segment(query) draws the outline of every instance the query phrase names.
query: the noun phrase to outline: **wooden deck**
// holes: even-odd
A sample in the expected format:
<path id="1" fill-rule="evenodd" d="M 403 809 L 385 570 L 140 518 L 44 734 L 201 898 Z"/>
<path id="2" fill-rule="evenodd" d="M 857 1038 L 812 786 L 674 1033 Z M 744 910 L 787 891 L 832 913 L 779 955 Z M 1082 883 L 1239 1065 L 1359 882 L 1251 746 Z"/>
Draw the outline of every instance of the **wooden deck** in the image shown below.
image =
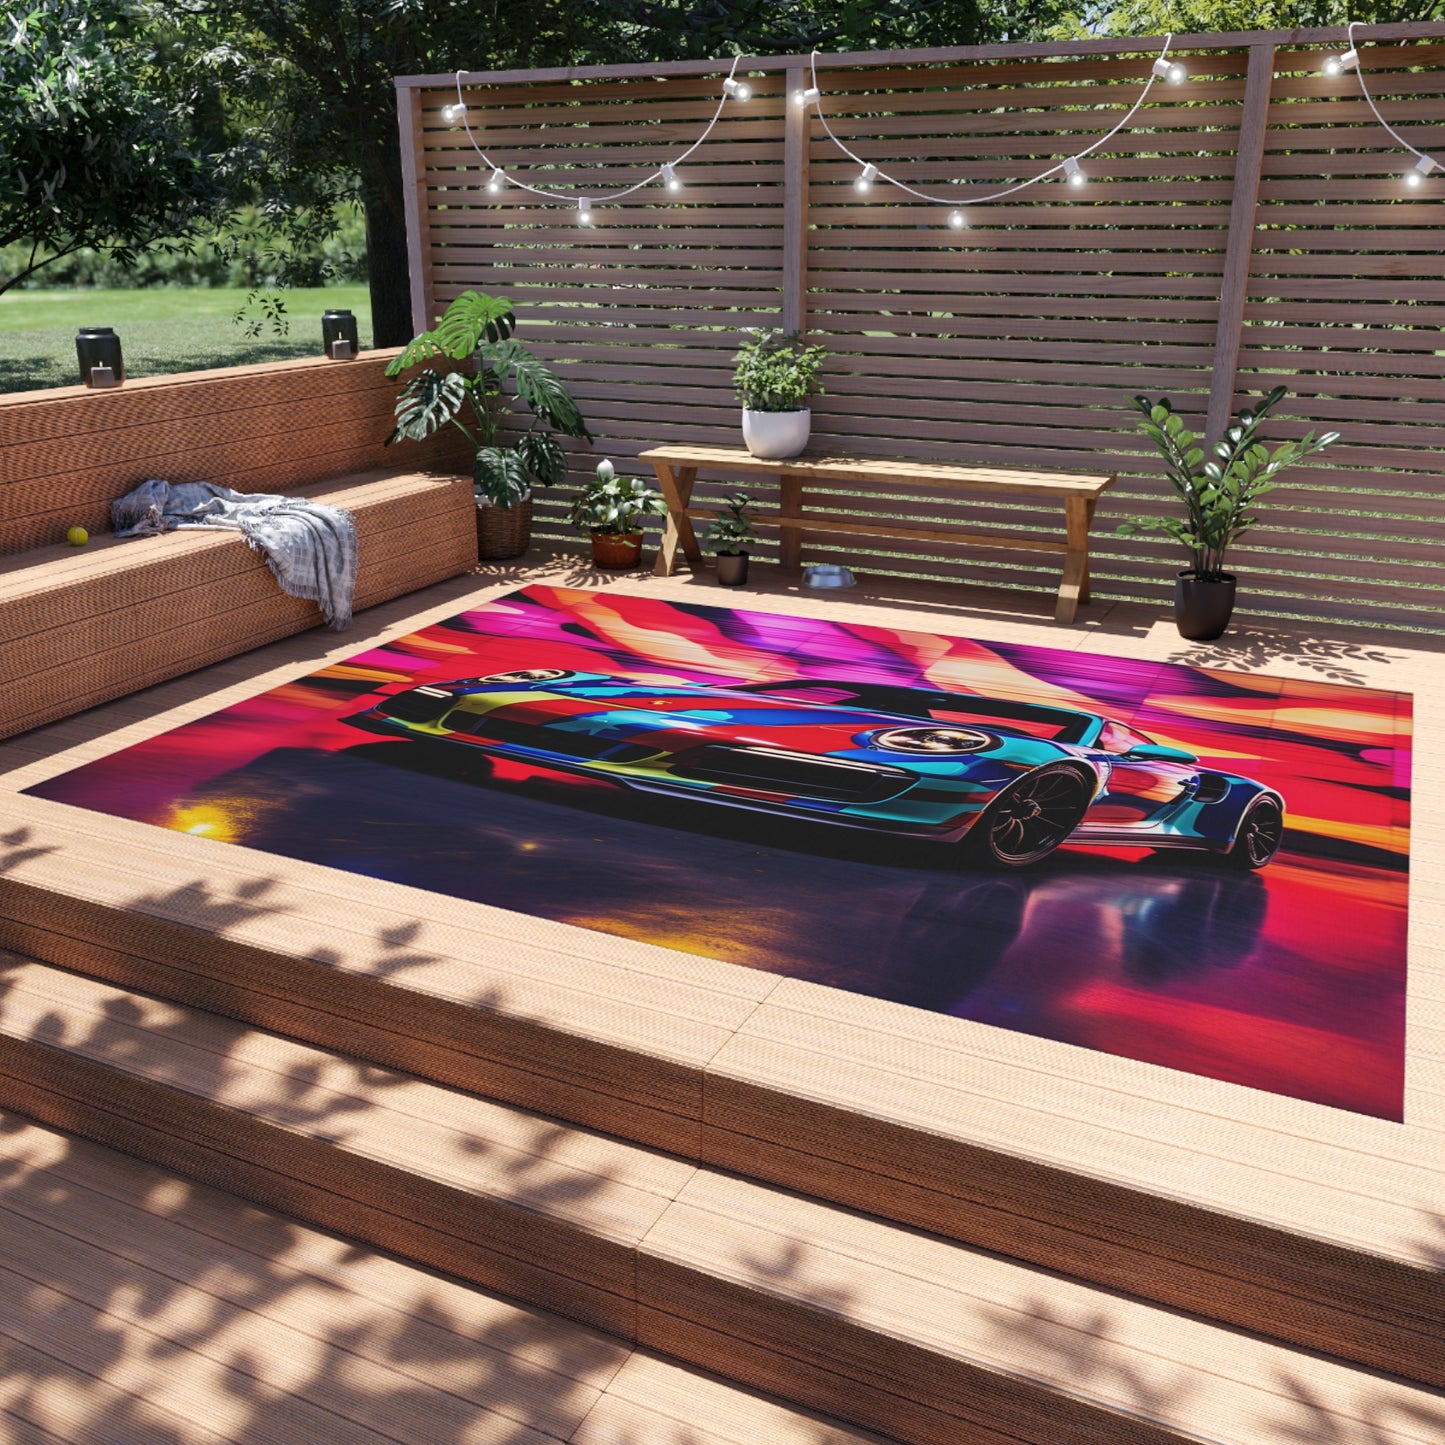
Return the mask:
<path id="1" fill-rule="evenodd" d="M 0 745 L 0 946 L 9 950 L 0 1005 L 0 1106 L 99 1140 L 669 1356 L 649 1369 L 702 1368 L 782 1399 L 909 1443 L 1230 1441 L 1436 1442 L 1445 1435 L 1445 1006 L 1445 816 L 1441 794 L 1445 673 L 1438 650 L 1245 623 L 1219 645 L 1185 645 L 1157 614 L 1096 603 L 1085 626 L 1063 633 L 1047 620 L 1047 598 L 888 585 L 819 598 L 779 579 L 752 587 L 733 604 L 1112 654 L 1356 682 L 1416 693 L 1419 740 L 1414 833 L 1406 1123 L 1393 1124 L 559 924 L 14 795 L 21 788 L 254 693 L 530 580 L 552 580 L 727 605 L 707 579 L 605 576 L 569 560 L 448 583 L 367 613 L 345 638 L 308 633 Z M 615 1425 L 594 1438 L 639 1445 L 670 1440 L 649 1424 Z M 42 1423 L 15 1439 L 90 1438 Z M 173 1384 L 205 1395 L 210 1364 Z M 658 1380 L 636 1398 L 693 1397 Z"/>

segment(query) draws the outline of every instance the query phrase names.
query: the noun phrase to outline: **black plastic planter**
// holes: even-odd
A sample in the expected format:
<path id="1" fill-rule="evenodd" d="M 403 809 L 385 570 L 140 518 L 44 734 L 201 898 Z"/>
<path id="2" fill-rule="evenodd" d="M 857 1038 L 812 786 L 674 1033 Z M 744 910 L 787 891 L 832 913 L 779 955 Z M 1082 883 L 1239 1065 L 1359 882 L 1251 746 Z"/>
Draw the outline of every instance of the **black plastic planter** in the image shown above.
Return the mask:
<path id="1" fill-rule="evenodd" d="M 717 555 L 717 579 L 721 586 L 742 586 L 746 584 L 748 576 L 749 555 L 746 551 L 737 553 L 721 553 Z"/>
<path id="2" fill-rule="evenodd" d="M 1224 633 L 1230 620 L 1235 600 L 1236 578 L 1230 574 L 1223 574 L 1216 580 L 1203 580 L 1195 576 L 1191 569 L 1177 574 L 1174 597 L 1176 625 L 1181 636 L 1188 640 L 1207 641 L 1216 639 Z"/>

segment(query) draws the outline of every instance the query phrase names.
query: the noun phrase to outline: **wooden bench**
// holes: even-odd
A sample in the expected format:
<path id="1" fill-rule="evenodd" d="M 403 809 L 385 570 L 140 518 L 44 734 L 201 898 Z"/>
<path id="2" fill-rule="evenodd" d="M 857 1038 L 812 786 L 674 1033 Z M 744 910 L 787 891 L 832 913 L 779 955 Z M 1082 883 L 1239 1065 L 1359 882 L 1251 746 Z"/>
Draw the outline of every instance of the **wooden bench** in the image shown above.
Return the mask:
<path id="1" fill-rule="evenodd" d="M 0 636 L 0 737 L 9 736 L 323 623 L 317 605 L 281 593 L 263 558 L 235 532 L 184 529 L 160 537 L 118 541 L 108 530 L 108 503 L 144 479 L 212 480 L 242 491 L 287 492 L 337 505 L 353 515 L 359 537 L 357 611 L 468 570 L 476 563 L 475 507 L 469 481 L 453 473 L 406 470 L 420 455 L 384 450 L 397 385 L 382 375 L 389 352 L 349 363 L 299 362 L 154 379 L 104 393 L 70 388 L 0 398 L 0 506 Z M 87 526 L 94 538 L 81 549 L 61 541 L 70 524 Z"/>
<path id="2" fill-rule="evenodd" d="M 798 571 L 803 532 L 810 531 L 915 541 L 933 541 L 1058 553 L 1065 557 L 1055 614 L 1056 621 L 1073 622 L 1079 603 L 1089 598 L 1088 536 L 1097 499 L 1116 478 L 1104 475 L 962 467 L 927 461 L 843 455 L 805 455 L 785 460 L 762 460 L 739 448 L 668 445 L 641 453 L 638 460 L 652 463 L 668 506 L 668 517 L 655 571 L 666 576 L 677 570 L 679 549 L 694 569 L 703 564 L 692 522 L 715 516 L 715 509 L 690 506 L 699 470 L 737 477 L 761 474 L 779 477 L 780 501 L 777 512 L 758 511 L 758 524 L 780 529 L 780 561 L 785 569 Z M 1017 533 L 962 530 L 951 521 L 898 525 L 874 517 L 806 511 L 803 487 L 808 481 L 848 485 L 862 492 L 881 485 L 915 487 L 936 493 L 981 493 L 999 497 L 1049 500 L 1063 505 L 1065 528 L 1062 538 Z"/>

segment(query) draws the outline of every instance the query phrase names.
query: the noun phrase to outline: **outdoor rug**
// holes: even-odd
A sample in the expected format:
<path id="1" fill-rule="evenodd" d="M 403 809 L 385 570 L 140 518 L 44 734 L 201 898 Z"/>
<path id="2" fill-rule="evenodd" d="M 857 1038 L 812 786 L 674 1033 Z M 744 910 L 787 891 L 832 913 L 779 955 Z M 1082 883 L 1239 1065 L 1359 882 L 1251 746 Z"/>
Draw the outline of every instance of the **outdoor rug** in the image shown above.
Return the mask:
<path id="1" fill-rule="evenodd" d="M 444 621 L 28 789 L 34 796 L 614 934 L 1386 1119 L 1401 1119 L 1404 1065 L 1410 698 L 1404 694 L 863 625 L 536 586 Z"/>

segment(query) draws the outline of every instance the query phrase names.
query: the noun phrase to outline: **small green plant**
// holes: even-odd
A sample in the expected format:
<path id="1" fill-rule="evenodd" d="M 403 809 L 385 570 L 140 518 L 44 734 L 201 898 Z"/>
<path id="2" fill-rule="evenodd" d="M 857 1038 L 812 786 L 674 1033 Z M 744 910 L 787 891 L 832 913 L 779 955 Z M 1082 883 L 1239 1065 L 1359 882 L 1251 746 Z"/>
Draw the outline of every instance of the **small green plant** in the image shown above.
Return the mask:
<path id="1" fill-rule="evenodd" d="M 1257 521 L 1255 503 L 1263 493 L 1276 487 L 1280 472 L 1337 441 L 1339 433 L 1309 434 L 1301 441 L 1284 443 L 1271 450 L 1257 439 L 1263 418 L 1288 394 L 1282 385 L 1267 393 L 1253 409 L 1243 409 L 1207 459 L 1198 437 L 1184 426 L 1166 397 L 1154 402 L 1142 395 L 1133 398 L 1133 405 L 1141 414 L 1140 429 L 1153 441 L 1164 460 L 1166 475 L 1185 505 L 1185 517 L 1137 517 L 1121 522 L 1116 531 L 1127 536 L 1145 531 L 1165 531 L 1191 553 L 1193 576 L 1206 582 L 1223 579 L 1225 551 Z"/>
<path id="2" fill-rule="evenodd" d="M 784 333 L 769 329 L 752 329 L 746 333 L 752 338 L 742 346 L 735 357 L 734 385 L 737 397 L 745 409 L 768 412 L 787 412 L 801 410 L 808 396 L 824 391 L 817 378 L 828 352 L 820 345 L 806 346 L 797 333 Z"/>
<path id="3" fill-rule="evenodd" d="M 475 371 L 469 375 L 453 370 L 444 374 L 427 366 L 406 382 L 395 407 L 397 424 L 388 441 L 423 439 L 448 423 L 459 427 L 474 449 L 474 494 L 506 509 L 523 500 L 534 485 L 558 484 L 566 477 L 566 457 L 555 433 L 590 441 L 590 436 L 573 398 L 555 374 L 512 336 L 516 323 L 510 301 L 470 291 L 454 298 L 434 329 L 420 334 L 386 367 L 388 377 L 438 357 L 459 362 L 475 357 Z M 531 425 L 513 442 L 504 446 L 500 435 L 513 407 L 513 393 L 532 413 Z M 473 428 L 460 419 L 464 406 L 472 411 Z"/>
<path id="4" fill-rule="evenodd" d="M 636 479 L 619 478 L 612 463 L 606 459 L 597 465 L 595 480 L 587 484 L 573 500 L 569 510 L 569 520 L 581 529 L 600 536 L 630 536 L 641 530 L 641 519 L 647 516 L 666 514 L 667 507 L 661 493 Z"/>
<path id="5" fill-rule="evenodd" d="M 709 550 L 716 555 L 736 555 L 748 552 L 758 541 L 749 509 L 752 499 L 746 491 L 738 490 L 727 503 L 723 512 L 709 524 L 705 538 Z"/>

